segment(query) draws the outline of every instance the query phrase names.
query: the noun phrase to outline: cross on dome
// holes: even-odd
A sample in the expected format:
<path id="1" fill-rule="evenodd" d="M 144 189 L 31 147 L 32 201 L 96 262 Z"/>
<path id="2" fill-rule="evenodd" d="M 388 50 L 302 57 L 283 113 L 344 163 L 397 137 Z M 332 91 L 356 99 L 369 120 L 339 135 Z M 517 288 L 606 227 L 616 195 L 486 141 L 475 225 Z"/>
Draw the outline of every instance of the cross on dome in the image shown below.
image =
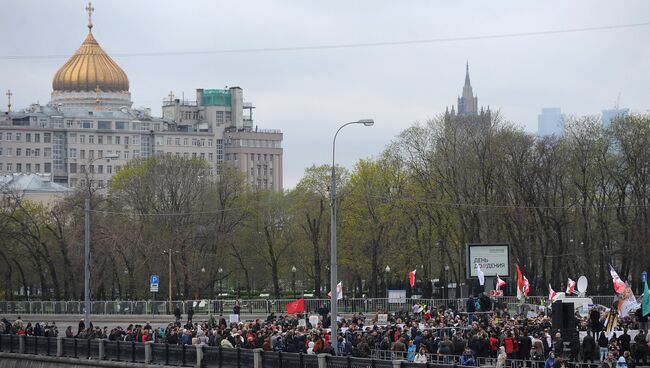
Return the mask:
<path id="1" fill-rule="evenodd" d="M 88 27 L 91 32 L 93 26 L 92 21 L 92 12 L 95 10 L 91 2 L 89 2 L 85 9 L 88 13 Z"/>

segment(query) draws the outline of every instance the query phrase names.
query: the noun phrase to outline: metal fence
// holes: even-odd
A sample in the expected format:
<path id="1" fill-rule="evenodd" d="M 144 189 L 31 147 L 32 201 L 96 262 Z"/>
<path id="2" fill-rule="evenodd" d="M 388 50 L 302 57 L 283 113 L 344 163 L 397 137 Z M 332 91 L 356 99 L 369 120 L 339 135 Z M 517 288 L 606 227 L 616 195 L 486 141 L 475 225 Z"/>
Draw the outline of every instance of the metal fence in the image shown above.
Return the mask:
<path id="1" fill-rule="evenodd" d="M 166 301 L 91 301 L 91 314 L 100 315 L 171 315 L 177 307 L 185 316 L 192 306 L 194 314 L 211 314 L 228 315 L 232 313 L 235 305 L 239 304 L 241 314 L 253 314 L 286 313 L 285 305 L 294 300 L 290 299 L 254 299 L 250 300 L 200 300 L 174 301 L 170 303 Z M 443 306 L 461 310 L 465 308 L 467 299 L 407 299 L 397 300 L 385 298 L 350 298 L 339 300 L 337 306 L 338 313 L 357 313 L 410 311 L 414 303 L 425 304 L 436 309 Z M 85 306 L 83 301 L 0 301 L 0 314 L 85 314 Z M 305 299 L 305 310 L 309 313 L 316 313 L 322 305 L 329 306 L 329 299 Z M 614 296 L 592 296 L 593 303 L 608 306 L 613 304 Z M 512 308 L 519 304 L 515 296 L 507 296 L 495 299 L 499 303 L 504 303 Z M 540 305 L 543 301 L 543 297 L 528 297 L 525 303 Z"/>
<path id="2" fill-rule="evenodd" d="M 347 356 L 336 356 L 278 352 L 246 349 L 214 347 L 203 345 L 177 345 L 112 341 L 96 339 L 92 340 L 57 337 L 39 337 L 8 335 L 2 334 L 0 338 L 0 353 L 22 354 L 26 360 L 31 355 L 49 356 L 85 360 L 105 360 L 117 362 L 139 363 L 187 367 L 192 366 L 230 368 L 250 367 L 261 368 L 281 368 L 285 367 L 308 368 L 392 368 L 396 366 L 407 367 L 423 367 L 425 365 L 371 358 L 367 359 Z M 429 362 L 426 367 L 451 368 L 450 364 L 440 364 Z"/>

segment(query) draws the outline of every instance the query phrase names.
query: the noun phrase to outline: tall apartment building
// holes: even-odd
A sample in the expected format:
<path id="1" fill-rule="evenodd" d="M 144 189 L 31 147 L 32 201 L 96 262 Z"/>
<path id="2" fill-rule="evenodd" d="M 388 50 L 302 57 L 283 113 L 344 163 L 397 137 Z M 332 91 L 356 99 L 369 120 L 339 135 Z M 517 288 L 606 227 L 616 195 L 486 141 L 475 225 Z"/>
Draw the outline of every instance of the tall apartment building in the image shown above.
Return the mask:
<path id="1" fill-rule="evenodd" d="M 51 100 L 47 105 L 35 104 L 20 111 L 12 111 L 10 102 L 6 112 L 0 112 L 0 174 L 35 173 L 51 174 L 53 182 L 73 186 L 83 185 L 90 178 L 100 186 L 106 186 L 113 175 L 132 158 L 165 155 L 204 159 L 209 165 L 213 174 L 219 175 L 222 165 L 231 165 L 245 173 L 248 184 L 275 190 L 282 190 L 283 135 L 280 131 L 259 129 L 254 125 L 252 117 L 253 105 L 244 101 L 242 88 L 236 87 L 208 90 L 198 89 L 196 101 L 187 101 L 170 98 L 162 102 L 163 117 L 153 117 L 149 109 L 133 109 L 127 75 L 103 50 L 93 36 L 92 29 L 93 25 L 89 18 L 88 35 L 78 50 L 55 74 L 52 84 Z"/>
<path id="2" fill-rule="evenodd" d="M 562 113 L 560 108 L 552 107 L 542 108 L 541 112 L 538 116 L 538 131 L 537 133 L 539 137 L 553 135 L 562 136 L 564 132 L 564 116 Z"/>

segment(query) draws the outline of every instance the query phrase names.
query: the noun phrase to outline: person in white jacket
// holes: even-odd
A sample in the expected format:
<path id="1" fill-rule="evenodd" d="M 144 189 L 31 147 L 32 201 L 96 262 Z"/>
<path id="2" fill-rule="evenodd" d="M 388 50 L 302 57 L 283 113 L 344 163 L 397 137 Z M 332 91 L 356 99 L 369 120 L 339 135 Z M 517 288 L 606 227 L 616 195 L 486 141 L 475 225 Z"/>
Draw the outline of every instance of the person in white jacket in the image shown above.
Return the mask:
<path id="1" fill-rule="evenodd" d="M 427 352 L 426 348 L 422 346 L 419 350 L 417 354 L 415 356 L 414 362 L 417 363 L 427 363 Z"/>

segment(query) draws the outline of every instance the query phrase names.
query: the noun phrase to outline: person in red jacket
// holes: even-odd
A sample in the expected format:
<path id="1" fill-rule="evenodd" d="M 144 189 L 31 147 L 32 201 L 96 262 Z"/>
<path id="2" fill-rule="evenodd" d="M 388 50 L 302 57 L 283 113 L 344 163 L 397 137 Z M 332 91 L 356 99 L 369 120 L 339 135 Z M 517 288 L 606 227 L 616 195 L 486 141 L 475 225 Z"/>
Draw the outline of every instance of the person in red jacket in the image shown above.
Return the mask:
<path id="1" fill-rule="evenodd" d="M 516 341 L 514 337 L 512 336 L 512 332 L 508 331 L 506 336 L 504 340 L 504 346 L 508 359 L 514 359 L 514 357 L 516 350 Z"/>
<path id="2" fill-rule="evenodd" d="M 497 337 L 496 337 L 493 332 L 490 336 L 489 341 L 490 351 L 490 355 L 492 358 L 496 358 L 497 356 L 499 346 L 499 342 Z"/>

